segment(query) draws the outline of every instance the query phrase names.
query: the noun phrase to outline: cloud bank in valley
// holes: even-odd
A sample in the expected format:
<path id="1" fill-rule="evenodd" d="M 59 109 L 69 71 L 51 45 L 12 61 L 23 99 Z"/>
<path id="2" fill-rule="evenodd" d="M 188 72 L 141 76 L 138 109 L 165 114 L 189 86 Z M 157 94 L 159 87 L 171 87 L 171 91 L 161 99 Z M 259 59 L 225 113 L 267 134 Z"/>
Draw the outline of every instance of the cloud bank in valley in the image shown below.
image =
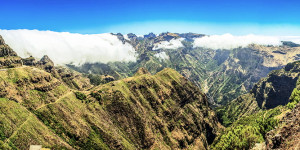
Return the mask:
<path id="1" fill-rule="evenodd" d="M 200 38 L 196 38 L 194 42 L 194 47 L 201 47 L 215 49 L 232 49 L 240 47 L 246 47 L 250 44 L 269 45 L 277 46 L 282 45 L 281 41 L 291 41 L 300 44 L 300 37 L 296 36 L 271 36 L 253 35 L 253 34 L 242 36 L 234 36 L 230 34 L 224 34 L 222 35 L 217 35 L 207 36 Z"/>
<path id="2" fill-rule="evenodd" d="M 158 58 L 160 59 L 158 60 L 162 60 L 160 61 L 165 60 L 169 59 L 169 56 L 165 53 L 167 52 L 159 52 L 161 53 L 156 53 L 154 56 Z"/>
<path id="3" fill-rule="evenodd" d="M 4 39 L 6 43 L 18 53 L 18 55 L 24 58 L 31 55 L 37 58 L 43 57 L 43 55 L 47 55 L 57 64 L 71 64 L 78 65 L 86 63 L 93 63 L 100 62 L 104 63 L 116 61 L 134 61 L 136 60 L 134 47 L 127 43 L 123 44 L 117 37 L 108 33 L 102 34 L 93 34 L 87 35 L 64 32 L 43 31 L 33 30 L 0 30 L 0 34 Z"/>
<path id="4" fill-rule="evenodd" d="M 183 45 L 181 41 L 185 39 L 183 38 L 179 38 L 177 39 L 172 39 L 169 41 L 164 41 L 157 43 L 154 44 L 153 50 L 162 49 L 176 49 L 182 47 L 183 47 Z"/>

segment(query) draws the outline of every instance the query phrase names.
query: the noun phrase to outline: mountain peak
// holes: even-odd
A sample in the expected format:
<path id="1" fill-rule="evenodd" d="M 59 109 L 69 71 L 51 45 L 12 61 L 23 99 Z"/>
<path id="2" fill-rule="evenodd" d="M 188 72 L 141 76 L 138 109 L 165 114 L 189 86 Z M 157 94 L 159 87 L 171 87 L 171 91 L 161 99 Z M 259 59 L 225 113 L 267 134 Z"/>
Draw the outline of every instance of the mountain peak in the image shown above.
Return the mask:
<path id="1" fill-rule="evenodd" d="M 5 42 L 1 35 L 0 36 L 0 68 L 11 68 L 19 66 L 22 66 L 22 62 L 21 58 L 17 55 L 17 53 L 10 48 L 6 43 L 5 45 Z"/>
<path id="2" fill-rule="evenodd" d="M 0 45 L 4 45 L 5 44 L 4 40 L 0 34 Z"/>
<path id="3" fill-rule="evenodd" d="M 10 48 L 6 43 L 5 45 L 5 42 L 1 35 L 0 36 L 0 57 L 11 56 L 17 56 L 17 53 Z"/>
<path id="4" fill-rule="evenodd" d="M 146 68 L 142 67 L 140 68 L 139 68 L 137 72 L 136 71 L 135 76 L 147 74 L 150 75 L 150 73 Z"/>
<path id="5" fill-rule="evenodd" d="M 46 55 L 44 55 L 39 62 L 43 64 L 48 64 L 46 63 L 53 64 L 54 64 L 52 60 Z"/>

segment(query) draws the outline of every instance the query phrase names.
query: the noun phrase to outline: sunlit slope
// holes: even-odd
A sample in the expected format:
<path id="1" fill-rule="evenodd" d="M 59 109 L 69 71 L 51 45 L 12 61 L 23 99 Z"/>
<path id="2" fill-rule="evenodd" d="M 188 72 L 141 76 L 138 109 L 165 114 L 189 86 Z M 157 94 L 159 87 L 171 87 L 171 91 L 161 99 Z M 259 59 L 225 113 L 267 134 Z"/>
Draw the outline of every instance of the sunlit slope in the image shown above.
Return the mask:
<path id="1" fill-rule="evenodd" d="M 1 91 L 2 95 L 0 106 L 1 110 L 1 119 L 0 123 L 1 143 L 2 147 L 16 149 L 23 149 L 27 148 L 31 145 L 41 144 L 45 147 L 56 149 L 99 149 L 163 149 L 186 148 L 207 149 L 219 132 L 221 126 L 218 122 L 215 114 L 208 106 L 208 102 L 206 96 L 193 84 L 177 72 L 171 69 L 165 69 L 155 75 L 150 75 L 147 71 L 142 69 L 135 76 L 121 80 L 111 82 L 94 88 L 88 91 L 79 91 L 71 89 L 64 83 L 54 77 L 48 72 L 32 67 L 23 66 L 25 67 L 13 68 L 1 71 L 1 84 L 6 85 L 2 87 Z"/>

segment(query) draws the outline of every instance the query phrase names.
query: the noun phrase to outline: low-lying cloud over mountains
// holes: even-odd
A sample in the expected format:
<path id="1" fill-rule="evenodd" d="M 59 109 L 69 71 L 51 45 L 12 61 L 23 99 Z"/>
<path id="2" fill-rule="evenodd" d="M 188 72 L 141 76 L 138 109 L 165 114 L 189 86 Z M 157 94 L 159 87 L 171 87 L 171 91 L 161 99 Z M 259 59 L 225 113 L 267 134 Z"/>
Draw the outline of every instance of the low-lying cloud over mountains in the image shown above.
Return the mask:
<path id="1" fill-rule="evenodd" d="M 94 63 L 99 62 L 103 63 L 119 61 L 136 61 L 136 53 L 134 47 L 129 43 L 130 39 L 125 34 L 124 36 L 127 42 L 121 41 L 117 36 L 108 33 L 102 34 L 80 34 L 64 32 L 43 31 L 33 30 L 27 30 L 0 30 L 0 35 L 2 35 L 7 44 L 11 47 L 23 58 L 33 56 L 40 59 L 43 55 L 47 55 L 57 64 L 63 65 L 64 64 L 69 64 L 80 65 L 86 63 Z M 226 34 L 222 35 L 216 35 L 206 36 L 198 38 L 194 38 L 193 47 L 201 47 L 215 49 L 231 49 L 241 47 L 245 47 L 251 44 L 270 45 L 277 46 L 282 45 L 282 41 L 291 41 L 300 44 L 300 36 L 268 36 L 256 35 L 234 36 L 230 34 Z M 182 41 L 185 39 L 181 37 L 154 43 L 153 50 L 166 49 L 177 49 L 183 47 Z M 154 55 L 162 59 L 169 59 L 165 52 Z"/>
<path id="2" fill-rule="evenodd" d="M 135 61 L 135 50 L 131 45 L 127 43 L 123 44 L 117 37 L 108 33 L 106 34 L 93 34 L 87 35 L 64 32 L 41 31 L 35 30 L 0 30 L 0 35 L 2 35 L 7 44 L 11 47 L 22 57 L 28 57 L 31 55 L 37 58 L 41 58 L 43 55 L 47 55 L 57 64 L 67 64 L 72 63 L 78 65 L 85 63 L 92 63 L 99 62 L 106 63 L 112 61 Z"/>
<path id="3" fill-rule="evenodd" d="M 217 35 L 207 36 L 200 38 L 195 39 L 194 43 L 194 47 L 202 47 L 214 49 L 231 49 L 241 47 L 246 47 L 250 44 L 267 45 L 279 46 L 282 45 L 282 41 L 291 41 L 300 44 L 300 36 L 271 36 L 253 35 L 253 34 L 242 36 L 234 36 L 230 34 L 225 34 L 221 35 Z"/>

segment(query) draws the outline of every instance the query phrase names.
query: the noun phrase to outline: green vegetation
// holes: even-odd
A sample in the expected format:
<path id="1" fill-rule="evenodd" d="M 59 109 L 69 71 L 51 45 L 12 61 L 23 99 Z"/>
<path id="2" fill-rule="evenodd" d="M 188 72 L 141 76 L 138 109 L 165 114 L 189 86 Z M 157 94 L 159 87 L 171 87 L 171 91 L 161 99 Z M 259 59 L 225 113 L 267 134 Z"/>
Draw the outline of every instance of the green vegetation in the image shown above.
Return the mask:
<path id="1" fill-rule="evenodd" d="M 87 96 L 83 93 L 79 92 L 75 92 L 76 98 L 80 100 L 86 100 Z"/>
<path id="2" fill-rule="evenodd" d="M 207 100 L 203 93 L 194 85 L 174 70 L 170 69 L 165 69 L 155 75 L 144 73 L 128 78 L 122 80 L 114 81 L 111 76 L 103 76 L 108 83 L 93 87 L 91 90 L 73 90 L 69 89 L 75 84 L 64 84 L 62 80 L 66 80 L 67 76 L 74 77 L 71 73 L 65 72 L 65 79 L 61 80 L 42 70 L 32 67 L 23 67 L 21 68 L 15 68 L 0 72 L 0 83 L 8 85 L 0 89 L 8 98 L 0 99 L 0 147 L 4 149 L 28 149 L 29 145 L 38 143 L 46 147 L 53 149 L 142 149 L 156 148 L 167 149 L 185 148 L 206 149 L 208 144 L 212 142 L 218 131 L 219 124 L 214 113 L 208 106 Z M 198 133 L 206 133 L 205 136 Z M 84 80 L 88 78 L 83 78 L 79 80 Z M 201 127 L 205 124 L 205 128 Z"/>
<path id="3" fill-rule="evenodd" d="M 295 88 L 292 93 L 290 99 L 290 101 L 287 105 L 287 106 L 289 109 L 293 109 L 296 105 L 297 104 L 300 102 L 300 90 L 299 90 L 296 88 Z"/>
<path id="4" fill-rule="evenodd" d="M 273 129 L 278 124 L 278 120 L 274 118 L 282 113 L 285 109 L 284 107 L 280 106 L 270 110 L 266 110 L 252 115 L 243 117 L 235 122 L 229 127 L 216 139 L 211 148 L 214 149 L 218 150 L 237 149 L 250 149 L 255 143 L 259 143 L 264 142 L 264 135 L 269 131 Z"/>
<path id="5" fill-rule="evenodd" d="M 87 95 L 83 94 L 85 93 L 80 92 L 76 91 L 78 92 L 74 92 L 77 99 L 81 100 L 81 101 L 86 103 L 90 103 L 91 101 L 92 100 L 88 99 Z"/>
<path id="6" fill-rule="evenodd" d="M 102 83 L 101 76 L 100 75 L 90 74 L 87 76 L 90 80 L 91 84 L 95 85 L 96 86 L 100 85 Z"/>
<path id="7" fill-rule="evenodd" d="M 100 90 L 96 92 L 95 91 L 90 93 L 90 95 L 96 99 L 100 104 L 102 104 L 101 97 L 101 95 L 102 91 Z"/>

